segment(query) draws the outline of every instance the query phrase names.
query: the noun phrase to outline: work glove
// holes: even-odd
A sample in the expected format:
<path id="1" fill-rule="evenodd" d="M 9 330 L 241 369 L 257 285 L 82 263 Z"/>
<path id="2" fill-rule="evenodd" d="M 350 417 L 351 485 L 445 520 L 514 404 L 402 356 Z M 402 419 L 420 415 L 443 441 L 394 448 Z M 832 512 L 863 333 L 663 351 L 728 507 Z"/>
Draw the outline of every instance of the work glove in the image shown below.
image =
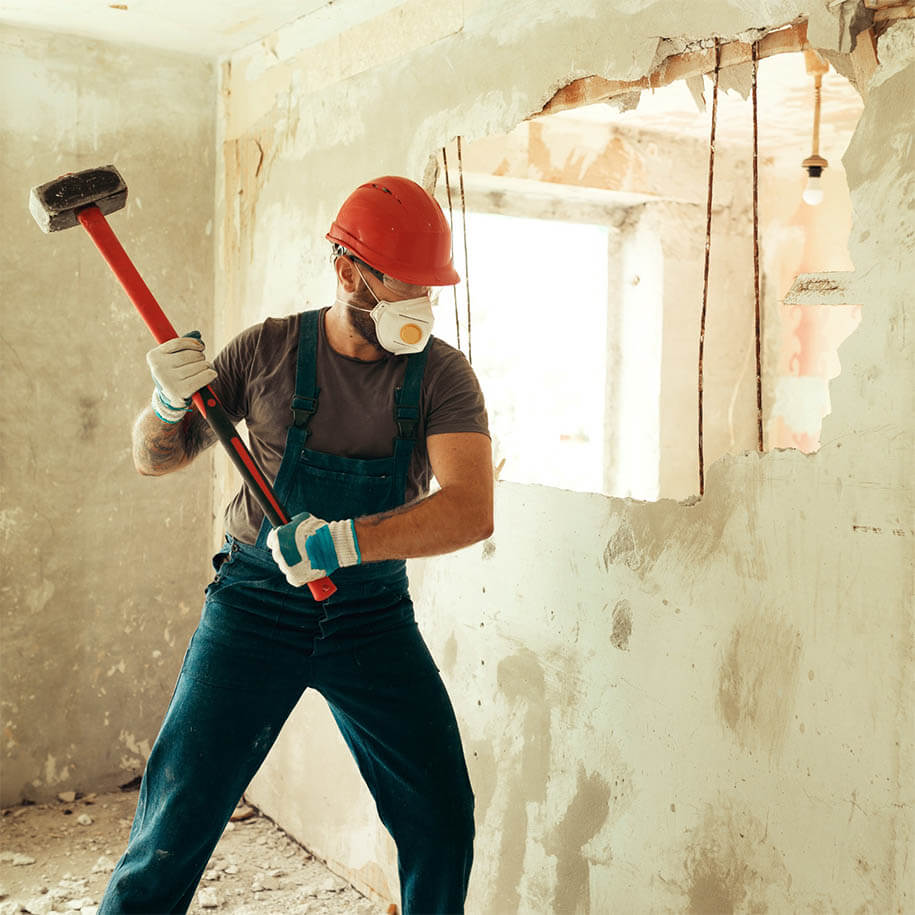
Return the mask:
<path id="1" fill-rule="evenodd" d="M 199 331 L 193 331 L 186 335 L 171 339 L 149 351 L 146 357 L 155 385 L 152 400 L 152 407 L 158 417 L 166 423 L 174 424 L 180 422 L 184 415 L 191 407 L 191 395 L 214 380 L 217 376 L 211 364 L 205 360 L 204 347 Z"/>
<path id="2" fill-rule="evenodd" d="M 289 523 L 273 529 L 268 533 L 267 542 L 276 562 L 291 585 L 301 587 L 307 583 L 330 575 L 339 568 L 356 565 L 362 561 L 352 520 L 326 522 L 305 512 L 294 516 Z"/>

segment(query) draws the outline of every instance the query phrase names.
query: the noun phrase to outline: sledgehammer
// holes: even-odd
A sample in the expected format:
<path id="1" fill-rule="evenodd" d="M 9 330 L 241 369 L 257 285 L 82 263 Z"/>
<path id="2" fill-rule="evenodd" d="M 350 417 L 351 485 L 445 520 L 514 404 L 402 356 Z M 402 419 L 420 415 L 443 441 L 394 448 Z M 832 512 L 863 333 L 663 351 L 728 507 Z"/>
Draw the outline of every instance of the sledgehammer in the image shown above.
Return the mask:
<path id="1" fill-rule="evenodd" d="M 31 190 L 29 204 L 32 215 L 45 234 L 82 224 L 118 279 L 158 343 L 163 343 L 178 336 L 176 332 L 116 237 L 104 216 L 125 207 L 128 187 L 114 166 L 110 165 L 65 175 Z M 208 385 L 193 395 L 193 403 L 223 445 L 271 523 L 275 526 L 287 523 L 289 518 L 263 474 L 229 419 L 211 386 Z M 314 600 L 323 601 L 337 590 L 328 577 L 308 584 Z"/>

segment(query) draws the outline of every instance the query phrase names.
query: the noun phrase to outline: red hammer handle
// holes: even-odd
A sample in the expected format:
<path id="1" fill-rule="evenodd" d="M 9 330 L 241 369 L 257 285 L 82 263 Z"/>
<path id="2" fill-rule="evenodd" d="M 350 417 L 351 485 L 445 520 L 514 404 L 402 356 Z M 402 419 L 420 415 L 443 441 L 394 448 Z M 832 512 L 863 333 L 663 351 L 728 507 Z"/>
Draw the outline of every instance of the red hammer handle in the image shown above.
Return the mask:
<path id="1" fill-rule="evenodd" d="M 99 208 L 92 205 L 80 211 L 77 217 L 92 239 L 158 343 L 164 343 L 178 335 L 122 246 Z M 275 527 L 289 522 L 288 516 L 278 500 L 275 493 L 242 440 L 211 387 L 208 385 L 193 395 L 193 402 L 219 439 L 268 518 Z M 336 587 L 328 577 L 307 584 L 315 600 L 323 601 L 336 591 Z"/>

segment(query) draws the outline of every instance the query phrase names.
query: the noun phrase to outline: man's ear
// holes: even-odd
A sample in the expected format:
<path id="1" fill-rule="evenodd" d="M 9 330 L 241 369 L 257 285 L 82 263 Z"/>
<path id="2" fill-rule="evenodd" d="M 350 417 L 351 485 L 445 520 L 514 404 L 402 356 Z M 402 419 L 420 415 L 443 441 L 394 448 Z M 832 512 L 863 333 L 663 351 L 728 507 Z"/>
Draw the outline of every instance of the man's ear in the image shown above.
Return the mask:
<path id="1" fill-rule="evenodd" d="M 360 278 L 351 259 L 344 255 L 340 255 L 335 259 L 334 266 L 338 281 L 340 285 L 346 293 L 353 293 L 358 287 L 360 282 Z"/>

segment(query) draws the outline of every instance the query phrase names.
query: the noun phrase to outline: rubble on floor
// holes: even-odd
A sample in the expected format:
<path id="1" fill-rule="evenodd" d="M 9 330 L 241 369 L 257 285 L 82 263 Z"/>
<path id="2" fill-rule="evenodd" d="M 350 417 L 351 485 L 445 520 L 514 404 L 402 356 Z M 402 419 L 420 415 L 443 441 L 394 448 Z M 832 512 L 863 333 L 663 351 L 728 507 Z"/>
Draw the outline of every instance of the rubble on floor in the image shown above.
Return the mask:
<path id="1" fill-rule="evenodd" d="M 81 796 L 74 792 L 61 792 L 56 802 L 5 809 L 0 818 L 0 915 L 95 915 L 110 874 L 125 846 L 137 798 L 136 792 Z M 281 915 L 383 915 L 389 907 L 365 898 L 252 806 L 243 804 L 238 807 L 211 857 L 188 915 Z"/>

